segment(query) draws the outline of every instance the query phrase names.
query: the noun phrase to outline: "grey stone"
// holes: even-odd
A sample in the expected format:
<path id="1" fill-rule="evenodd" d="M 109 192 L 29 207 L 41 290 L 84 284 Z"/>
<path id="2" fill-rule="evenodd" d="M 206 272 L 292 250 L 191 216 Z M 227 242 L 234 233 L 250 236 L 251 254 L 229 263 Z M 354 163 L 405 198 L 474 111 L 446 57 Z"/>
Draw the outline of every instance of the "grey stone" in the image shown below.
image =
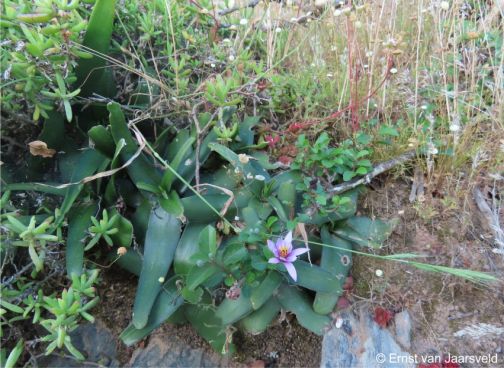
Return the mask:
<path id="1" fill-rule="evenodd" d="M 137 349 L 133 354 L 128 366 L 132 368 L 157 367 L 161 368 L 170 367 L 220 367 L 226 365 L 217 354 L 209 354 L 202 349 L 196 349 L 188 346 L 174 336 L 166 334 L 161 336 L 153 336 L 146 347 L 142 349 Z"/>
<path id="2" fill-rule="evenodd" d="M 379 325 L 374 322 L 369 314 L 366 310 L 361 309 L 358 318 L 349 312 L 343 312 L 340 316 L 344 321 L 340 328 L 332 327 L 324 336 L 322 346 L 321 368 L 399 368 L 414 367 L 414 357 L 401 349 L 387 329 L 382 329 Z"/>
<path id="3" fill-rule="evenodd" d="M 38 364 L 42 367 L 83 367 L 96 366 L 90 364 L 90 362 L 98 364 L 105 367 L 118 367 L 119 363 L 117 359 L 117 347 L 115 339 L 112 333 L 106 328 L 102 322 L 97 321 L 93 324 L 89 323 L 80 326 L 70 334 L 72 340 L 72 344 L 84 355 L 86 360 L 84 362 L 80 362 L 72 358 L 70 353 L 63 350 L 65 357 L 60 353 L 54 353 L 39 360 Z"/>
<path id="4" fill-rule="evenodd" d="M 394 322 L 395 320 L 395 332 L 397 340 L 404 348 L 409 349 L 411 348 L 411 341 L 412 321 L 409 312 L 405 310 L 395 315 Z"/>

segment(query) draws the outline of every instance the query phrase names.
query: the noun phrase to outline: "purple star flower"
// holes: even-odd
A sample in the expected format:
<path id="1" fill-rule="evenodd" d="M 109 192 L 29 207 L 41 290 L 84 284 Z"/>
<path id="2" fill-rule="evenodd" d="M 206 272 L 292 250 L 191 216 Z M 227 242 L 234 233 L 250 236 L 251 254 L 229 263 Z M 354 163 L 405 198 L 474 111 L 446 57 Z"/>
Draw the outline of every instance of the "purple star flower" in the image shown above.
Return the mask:
<path id="1" fill-rule="evenodd" d="M 289 232 L 284 239 L 280 238 L 275 243 L 271 240 L 267 240 L 267 244 L 269 249 L 273 252 L 274 256 L 268 260 L 268 263 L 275 264 L 282 263 L 286 268 L 289 274 L 294 281 L 297 281 L 297 273 L 295 268 L 293 264 L 297 259 L 298 256 L 305 253 L 310 250 L 307 248 L 301 248 L 293 249 L 292 242 L 292 232 Z"/>

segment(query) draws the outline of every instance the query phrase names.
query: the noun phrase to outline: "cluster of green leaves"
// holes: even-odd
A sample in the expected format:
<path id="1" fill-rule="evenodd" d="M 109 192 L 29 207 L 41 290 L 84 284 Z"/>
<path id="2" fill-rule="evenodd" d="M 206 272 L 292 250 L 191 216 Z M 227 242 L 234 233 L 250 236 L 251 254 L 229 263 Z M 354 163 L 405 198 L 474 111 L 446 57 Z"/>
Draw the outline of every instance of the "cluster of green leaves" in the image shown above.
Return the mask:
<path id="1" fill-rule="evenodd" d="M 76 329 L 81 318 L 94 322 L 94 317 L 88 312 L 97 304 L 99 299 L 96 295 L 96 290 L 94 286 L 97 282 L 98 276 L 98 270 L 93 270 L 78 277 L 73 275 L 70 288 L 63 290 L 60 298 L 54 294 L 45 295 L 37 281 L 20 277 L 8 287 L 1 287 L 0 314 L 2 318 L 0 325 L 0 334 L 3 337 L 5 327 L 11 328 L 17 322 L 28 320 L 34 325 L 40 325 L 49 333 L 41 337 L 41 341 L 47 343 L 45 350 L 46 355 L 51 353 L 57 348 L 66 348 L 76 359 L 84 359 L 83 355 L 76 349 L 72 343 L 69 333 Z M 21 338 L 6 360 L 5 348 L 1 350 L 2 360 L 2 365 L 14 367 L 17 360 L 21 354 L 24 343 Z"/>
<path id="2" fill-rule="evenodd" d="M 298 151 L 295 159 L 290 166 L 294 169 L 299 170 L 303 173 L 303 181 L 296 186 L 303 194 L 303 207 L 315 214 L 327 215 L 349 205 L 352 200 L 348 197 L 335 195 L 330 192 L 334 185 L 350 180 L 357 176 L 367 174 L 372 168 L 371 160 L 365 158 L 371 154 L 370 148 L 357 148 L 353 141 L 348 139 L 335 146 L 331 145 L 331 137 L 324 131 L 313 144 L 304 134 L 299 136 L 296 144 Z"/>
<path id="3" fill-rule="evenodd" d="M 72 119 L 72 112 L 70 106 L 70 100 L 80 93 L 79 88 L 71 91 L 70 87 L 76 80 L 74 69 L 78 58 L 90 58 L 91 55 L 79 49 L 73 42 L 79 43 L 82 39 L 82 32 L 86 29 L 87 23 L 85 19 L 87 15 L 87 10 L 80 0 L 76 0 L 69 2 L 65 0 L 40 0 L 34 1 L 11 0 L 2 2 L 2 7 L 0 24 L 4 38 L 0 53 L 1 67 L 4 83 L 2 90 L 2 108 L 9 110 L 21 110 L 24 103 L 28 103 L 28 109 L 33 111 L 33 119 L 38 120 L 40 116 L 48 118 L 47 111 L 52 110 L 55 103 L 64 105 L 68 121 Z"/>

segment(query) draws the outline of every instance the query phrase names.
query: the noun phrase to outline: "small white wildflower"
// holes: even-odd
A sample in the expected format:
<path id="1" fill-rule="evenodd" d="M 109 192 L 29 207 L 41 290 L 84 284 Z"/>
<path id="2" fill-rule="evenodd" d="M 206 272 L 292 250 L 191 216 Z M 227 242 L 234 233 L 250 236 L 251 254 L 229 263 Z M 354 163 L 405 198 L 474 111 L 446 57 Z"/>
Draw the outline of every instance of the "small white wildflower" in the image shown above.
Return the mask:
<path id="1" fill-rule="evenodd" d="M 331 51 L 336 51 L 337 49 L 337 47 L 335 46 L 331 46 Z"/>
<path id="2" fill-rule="evenodd" d="M 342 13 L 342 11 L 338 9 L 336 9 L 333 14 L 336 18 L 337 17 L 341 15 Z"/>
<path id="3" fill-rule="evenodd" d="M 342 318 L 338 317 L 335 324 L 335 327 L 338 329 L 342 327 L 343 323 L 344 322 Z"/>
<path id="4" fill-rule="evenodd" d="M 351 7 L 346 7 L 341 10 L 343 14 L 349 14 L 351 11 Z"/>
<path id="5" fill-rule="evenodd" d="M 128 250 L 127 249 L 126 247 L 119 247 L 117 250 L 117 254 L 118 256 L 122 256 L 126 254 Z"/>
<path id="6" fill-rule="evenodd" d="M 240 21 L 240 25 L 246 25 L 248 24 L 248 20 L 246 18 L 242 18 Z"/>
<path id="7" fill-rule="evenodd" d="M 5 80 L 9 80 L 10 78 L 12 67 L 12 65 L 9 65 L 7 69 L 4 71 L 3 75 L 3 79 Z"/>
<path id="8" fill-rule="evenodd" d="M 214 68 L 217 66 L 213 63 L 212 63 L 209 65 L 213 68 Z"/>
<path id="9" fill-rule="evenodd" d="M 159 283 L 163 283 L 165 280 L 165 278 L 163 277 L 161 277 L 158 279 Z"/>
<path id="10" fill-rule="evenodd" d="M 455 122 L 450 125 L 449 130 L 452 132 L 456 132 L 460 131 L 460 127 L 461 128 L 459 123 L 457 122 Z"/>
<path id="11" fill-rule="evenodd" d="M 265 180 L 265 177 L 262 175 L 256 175 L 255 178 L 256 180 L 263 181 Z"/>
<path id="12" fill-rule="evenodd" d="M 240 217 L 239 216 L 235 216 L 234 219 L 235 221 L 239 221 L 240 219 Z"/>
<path id="13" fill-rule="evenodd" d="M 395 68 L 391 68 L 390 71 L 391 74 L 395 74 L 399 71 Z"/>
<path id="14" fill-rule="evenodd" d="M 234 170 L 235 173 L 238 174 L 240 173 L 240 168 L 238 167 L 237 166 Z"/>
<path id="15" fill-rule="evenodd" d="M 355 24 L 354 24 L 357 29 L 363 28 L 362 27 L 362 22 L 360 21 L 356 21 Z"/>
<path id="16" fill-rule="evenodd" d="M 327 72 L 326 77 L 330 78 L 334 76 L 332 73 L 328 73 Z"/>
<path id="17" fill-rule="evenodd" d="M 228 61 L 232 61 L 231 62 L 235 60 L 235 56 L 234 55 L 230 55 L 228 59 L 230 60 Z"/>
<path id="18" fill-rule="evenodd" d="M 222 43 L 229 44 L 232 42 L 229 38 L 226 38 L 222 40 Z"/>
<path id="19" fill-rule="evenodd" d="M 16 52 L 22 51 L 25 47 L 25 43 L 22 41 L 18 41 L 16 44 L 15 51 L 18 51 Z"/>
<path id="20" fill-rule="evenodd" d="M 246 177 L 248 179 L 252 179 L 255 177 L 250 173 L 248 173 Z"/>
<path id="21" fill-rule="evenodd" d="M 249 161 L 249 156 L 245 154 L 240 154 L 238 155 L 239 161 L 243 164 L 247 164 Z"/>
<path id="22" fill-rule="evenodd" d="M 297 22 L 297 18 L 295 17 L 293 17 L 289 20 L 294 23 Z"/>
<path id="23" fill-rule="evenodd" d="M 423 110 L 427 110 L 428 106 L 426 105 L 422 105 L 421 108 Z"/>
<path id="24" fill-rule="evenodd" d="M 190 166 L 192 164 L 192 160 L 191 159 L 187 159 L 184 163 L 185 166 Z"/>
<path id="25" fill-rule="evenodd" d="M 235 26 L 234 24 L 230 26 L 229 29 L 230 30 L 237 30 L 238 29 L 236 25 Z"/>
<path id="26" fill-rule="evenodd" d="M 343 1 L 339 1 L 339 5 L 345 5 L 345 2 Z"/>
<path id="27" fill-rule="evenodd" d="M 360 11 L 364 9 L 365 9 L 365 5 L 359 5 L 355 7 L 356 11 Z"/>
<path id="28" fill-rule="evenodd" d="M 369 58 L 373 56 L 373 52 L 371 51 L 367 51 L 369 52 L 366 52 L 365 56 Z"/>
<path id="29" fill-rule="evenodd" d="M 377 277 L 382 277 L 383 275 L 383 271 L 379 269 L 378 268 L 375 272 L 375 273 Z"/>
<path id="30" fill-rule="evenodd" d="M 368 64 L 364 64 L 363 67 L 365 69 L 367 69 L 369 67 Z"/>
<path id="31" fill-rule="evenodd" d="M 449 9 L 450 5 L 448 1 L 442 1 L 440 4 L 441 9 L 447 11 Z"/>
<path id="32" fill-rule="evenodd" d="M 281 33 L 282 31 L 283 30 L 279 27 L 278 26 L 275 30 L 276 33 Z"/>
<path id="33" fill-rule="evenodd" d="M 203 14 L 208 14 L 209 12 L 209 10 L 205 8 L 204 8 L 199 11 Z"/>

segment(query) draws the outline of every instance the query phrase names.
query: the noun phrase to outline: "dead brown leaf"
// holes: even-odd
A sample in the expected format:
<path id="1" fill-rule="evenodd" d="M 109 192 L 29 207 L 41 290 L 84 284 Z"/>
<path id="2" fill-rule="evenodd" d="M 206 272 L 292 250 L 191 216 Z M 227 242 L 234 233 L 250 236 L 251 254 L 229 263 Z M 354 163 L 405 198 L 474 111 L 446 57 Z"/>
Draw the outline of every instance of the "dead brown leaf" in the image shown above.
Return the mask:
<path id="1" fill-rule="evenodd" d="M 33 156 L 40 156 L 46 158 L 51 158 L 55 155 L 56 151 L 53 149 L 48 148 L 46 143 L 42 141 L 37 140 L 29 143 L 28 144 L 30 152 Z"/>

